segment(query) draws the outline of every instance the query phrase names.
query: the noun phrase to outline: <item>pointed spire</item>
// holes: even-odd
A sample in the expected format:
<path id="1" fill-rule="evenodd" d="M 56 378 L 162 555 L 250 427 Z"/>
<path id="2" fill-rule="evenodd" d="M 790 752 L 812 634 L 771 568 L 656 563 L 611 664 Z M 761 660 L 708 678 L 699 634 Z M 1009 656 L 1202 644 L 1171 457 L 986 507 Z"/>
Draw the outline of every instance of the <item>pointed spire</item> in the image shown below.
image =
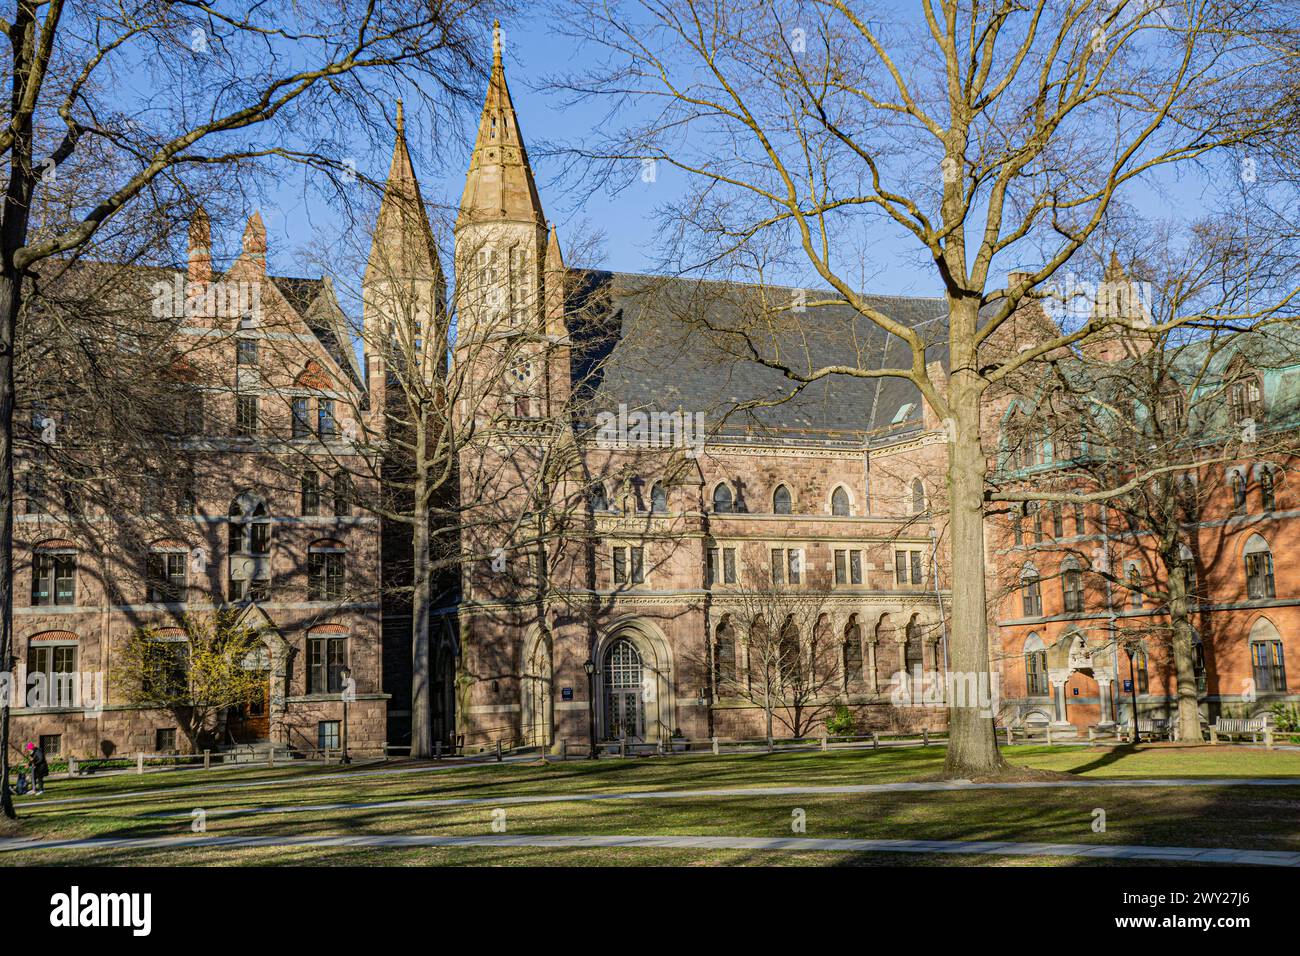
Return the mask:
<path id="1" fill-rule="evenodd" d="M 242 239 L 243 252 L 256 256 L 264 256 L 267 250 L 267 235 L 265 226 L 259 211 L 254 211 L 247 223 Z"/>
<path id="2" fill-rule="evenodd" d="M 547 271 L 554 271 L 563 270 L 565 267 L 555 225 L 551 223 L 550 227 L 545 260 L 545 267 Z"/>
<path id="3" fill-rule="evenodd" d="M 1121 264 L 1116 250 L 1112 250 L 1108 266 L 1105 271 L 1104 278 L 1108 281 L 1113 281 L 1125 278 L 1125 271 Z"/>
<path id="4" fill-rule="evenodd" d="M 443 278 L 431 228 L 406 141 L 403 105 L 399 99 L 395 118 L 396 136 L 388 176 L 372 240 L 372 246 L 366 270 L 366 280 L 380 280 L 398 278 Z"/>
<path id="5" fill-rule="evenodd" d="M 496 22 L 493 34 L 493 65 L 456 227 L 475 222 L 510 221 L 535 223 L 544 229 L 545 218 L 506 80 L 502 56 L 500 25 Z"/>

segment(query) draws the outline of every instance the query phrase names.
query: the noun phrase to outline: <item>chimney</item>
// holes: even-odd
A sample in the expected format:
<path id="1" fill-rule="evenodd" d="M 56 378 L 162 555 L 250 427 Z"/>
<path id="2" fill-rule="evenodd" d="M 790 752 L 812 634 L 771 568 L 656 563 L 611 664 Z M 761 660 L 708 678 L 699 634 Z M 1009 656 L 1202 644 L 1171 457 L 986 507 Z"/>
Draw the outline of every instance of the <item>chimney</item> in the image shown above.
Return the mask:
<path id="1" fill-rule="evenodd" d="M 188 237 L 188 258 L 187 279 L 192 284 L 205 284 L 210 282 L 212 278 L 211 232 L 209 217 L 204 208 L 199 206 L 191 219 Z"/>

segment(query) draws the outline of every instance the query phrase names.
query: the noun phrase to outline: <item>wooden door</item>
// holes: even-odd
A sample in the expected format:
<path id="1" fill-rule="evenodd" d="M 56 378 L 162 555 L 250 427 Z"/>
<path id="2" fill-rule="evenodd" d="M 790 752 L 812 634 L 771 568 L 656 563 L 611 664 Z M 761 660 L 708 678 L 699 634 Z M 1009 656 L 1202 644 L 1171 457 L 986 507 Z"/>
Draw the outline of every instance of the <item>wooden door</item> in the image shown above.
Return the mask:
<path id="1" fill-rule="evenodd" d="M 248 742 L 269 739 L 269 671 L 263 671 L 259 687 L 260 693 L 253 700 L 236 708 L 231 721 L 231 732 L 237 742 Z"/>

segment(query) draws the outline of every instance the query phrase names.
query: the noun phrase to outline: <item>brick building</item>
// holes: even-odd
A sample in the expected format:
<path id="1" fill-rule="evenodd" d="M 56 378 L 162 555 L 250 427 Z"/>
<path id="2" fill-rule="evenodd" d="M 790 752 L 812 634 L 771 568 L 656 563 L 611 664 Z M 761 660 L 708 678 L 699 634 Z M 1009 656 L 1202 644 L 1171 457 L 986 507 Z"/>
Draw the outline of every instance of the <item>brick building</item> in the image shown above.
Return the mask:
<path id="1" fill-rule="evenodd" d="M 997 449 L 996 473 L 1002 482 L 1041 490 L 1082 491 L 1117 488 L 1143 468 L 1150 477 L 1144 485 L 1119 498 L 1078 504 L 1045 501 L 1016 507 L 989 522 L 993 564 L 991 625 L 1003 674 L 1004 721 L 1049 723 L 1063 734 L 1130 721 L 1135 707 L 1140 717 L 1175 722 L 1179 683 L 1173 646 L 1179 635 L 1169 609 L 1185 590 L 1190 627 L 1185 687 L 1195 698 L 1202 725 L 1219 717 L 1267 717 L 1276 705 L 1294 710 L 1300 690 L 1285 664 L 1295 663 L 1300 583 L 1284 556 L 1297 535 L 1295 492 L 1287 479 L 1295 465 L 1295 433 L 1300 420 L 1300 349 L 1292 331 L 1279 325 L 1226 337 L 1192 336 L 1180 341 L 1145 331 L 1140 320 L 1134 328 L 1093 338 L 1057 363 L 1062 376 L 1099 401 L 1076 404 L 1068 417 L 1052 416 L 1041 393 L 1028 388 L 990 408 L 988 446 Z M 1113 260 L 1105 281 L 1127 286 L 1128 280 Z"/>
<path id="2" fill-rule="evenodd" d="M 12 742 L 39 740 L 48 754 L 90 756 L 176 750 L 186 743 L 172 712 L 131 706 L 114 672 L 114 650 L 145 627 L 159 640 L 185 643 L 184 617 L 216 607 L 236 607 L 261 643 L 241 664 L 263 676 L 261 698 L 216 718 L 202 745 L 217 747 L 273 742 L 306 751 L 341 746 L 348 670 L 356 693 L 348 713 L 348 741 L 354 749 L 380 749 L 387 736 L 380 638 L 380 522 L 361 508 L 372 463 L 357 438 L 369 397 L 347 325 L 328 281 L 267 275 L 265 230 L 256 212 L 247 223 L 239 256 L 222 275 L 213 271 L 209 220 L 201 211 L 190 227 L 188 266 L 182 271 L 99 264 L 71 275 L 104 275 L 125 315 L 138 308 L 174 321 L 157 345 L 169 357 L 159 365 L 178 374 L 176 427 L 153 432 L 154 446 L 143 445 L 140 474 L 105 476 L 76 484 L 60 464 L 78 457 L 75 401 L 30 407 L 31 424 L 20 452 L 15 550 L 15 681 Z"/>

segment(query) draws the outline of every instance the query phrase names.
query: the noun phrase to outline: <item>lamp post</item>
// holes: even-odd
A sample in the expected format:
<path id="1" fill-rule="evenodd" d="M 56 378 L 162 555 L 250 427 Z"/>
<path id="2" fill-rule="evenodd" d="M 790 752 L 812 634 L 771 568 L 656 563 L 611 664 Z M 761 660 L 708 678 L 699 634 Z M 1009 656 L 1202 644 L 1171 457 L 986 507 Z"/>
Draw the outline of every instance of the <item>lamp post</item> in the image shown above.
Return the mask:
<path id="1" fill-rule="evenodd" d="M 342 734 L 342 754 L 340 760 L 341 764 L 351 764 L 351 759 L 348 751 L 349 715 L 349 702 L 353 694 L 351 682 L 351 668 L 345 665 L 340 670 L 343 687 L 342 699 L 343 709 Z"/>
<path id="2" fill-rule="evenodd" d="M 589 718 L 589 759 L 597 759 L 594 695 L 594 681 L 595 663 L 589 658 L 582 664 L 587 677 L 588 686 Z"/>

